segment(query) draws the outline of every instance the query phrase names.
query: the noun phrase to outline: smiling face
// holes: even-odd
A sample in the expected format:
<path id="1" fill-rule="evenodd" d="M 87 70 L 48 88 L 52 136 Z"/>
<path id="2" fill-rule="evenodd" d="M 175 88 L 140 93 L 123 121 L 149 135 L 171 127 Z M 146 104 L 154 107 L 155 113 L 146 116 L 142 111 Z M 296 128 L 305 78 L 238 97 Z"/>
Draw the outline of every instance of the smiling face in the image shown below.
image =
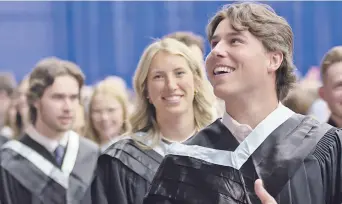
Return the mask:
<path id="1" fill-rule="evenodd" d="M 148 96 L 149 100 L 154 106 L 158 115 L 163 114 L 180 114 L 188 111 L 193 108 L 194 92 L 195 91 L 194 84 L 194 77 L 192 72 L 186 60 L 182 56 L 170 54 L 166 52 L 160 51 L 154 57 L 151 64 L 148 75 L 147 80 L 147 84 Z"/>
<path id="2" fill-rule="evenodd" d="M 94 96 L 91 107 L 91 119 L 93 123 L 94 128 L 99 134 L 99 138 L 101 142 L 106 142 L 114 137 L 119 136 L 123 129 L 124 121 L 124 111 L 122 105 L 117 98 L 109 94 L 101 93 Z"/>
<path id="3" fill-rule="evenodd" d="M 324 82 L 324 86 L 320 89 L 321 95 L 321 96 L 328 104 L 332 114 L 336 117 L 338 118 L 342 118 L 342 62 L 338 62 L 333 64 L 326 70 L 326 71 L 323 82 Z"/>
<path id="4" fill-rule="evenodd" d="M 265 49 L 261 41 L 260 41 L 248 31 L 237 31 L 232 28 L 230 21 L 227 17 L 219 23 L 213 35 L 211 42 L 211 51 L 207 57 L 206 62 L 206 66 L 208 77 L 214 88 L 214 91 L 216 96 L 225 100 L 228 97 L 233 97 L 238 95 L 236 94 L 248 93 L 258 89 L 260 90 L 265 84 L 265 80 L 268 75 L 268 66 L 270 63 L 270 58 Z"/>

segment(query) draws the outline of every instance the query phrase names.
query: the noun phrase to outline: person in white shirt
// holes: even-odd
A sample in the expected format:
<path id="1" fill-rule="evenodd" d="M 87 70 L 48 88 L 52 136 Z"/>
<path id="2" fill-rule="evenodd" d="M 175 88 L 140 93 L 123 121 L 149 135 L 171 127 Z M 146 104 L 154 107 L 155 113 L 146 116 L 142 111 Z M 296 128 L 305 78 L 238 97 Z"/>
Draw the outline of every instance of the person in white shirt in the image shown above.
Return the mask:
<path id="1" fill-rule="evenodd" d="M 118 86 L 110 81 L 113 80 L 109 78 L 104 80 L 100 82 L 94 87 L 92 96 L 91 96 L 89 104 L 89 112 L 87 115 L 87 126 L 86 137 L 91 139 L 97 143 L 100 147 L 102 153 L 112 144 L 120 140 L 122 135 L 130 130 L 129 115 L 129 107 L 128 94 L 125 88 Z"/>
<path id="2" fill-rule="evenodd" d="M 0 170 L 0 203 L 11 204 L 23 204 L 21 203 L 34 204 L 53 203 L 60 204 L 84 204 L 91 203 L 90 185 L 92 181 L 94 171 L 99 153 L 99 150 L 96 144 L 72 131 L 73 124 L 76 116 L 77 107 L 79 104 L 80 90 L 84 81 L 84 77 L 79 67 L 74 63 L 56 58 L 47 58 L 38 62 L 30 75 L 29 80 L 28 100 L 32 124 L 26 130 L 24 135 L 18 140 L 13 140 L 5 144 L 2 148 L 0 154 L 0 159 L 1 163 Z"/>
<path id="3" fill-rule="evenodd" d="M 321 71 L 322 85 L 319 90 L 319 94 L 321 98 L 325 101 L 329 109 L 329 115 L 326 121 L 331 125 L 338 128 L 342 128 L 342 100 L 341 96 L 342 78 L 342 46 L 335 46 L 328 51 L 324 56 L 322 60 L 321 67 Z"/>
<path id="4" fill-rule="evenodd" d="M 96 177 L 92 186 L 92 190 L 94 197 L 93 203 L 124 204 L 141 204 L 169 144 L 176 142 L 184 142 L 205 126 L 209 124 L 214 120 L 212 108 L 214 96 L 204 76 L 203 69 L 196 57 L 186 45 L 174 39 L 164 38 L 154 42 L 147 47 L 143 53 L 134 76 L 134 88 L 136 95 L 136 105 L 131 117 L 131 131 L 122 139 L 109 147 L 99 158 Z"/>
<path id="5" fill-rule="evenodd" d="M 342 148 L 340 131 L 325 123 L 321 123 L 309 116 L 296 114 L 281 103 L 296 80 L 293 61 L 293 34 L 290 25 L 268 5 L 255 2 L 239 2 L 226 5 L 216 13 L 207 26 L 207 36 L 212 49 L 206 59 L 206 70 L 216 96 L 225 101 L 226 111 L 224 116 L 202 130 L 195 136 L 185 143 L 174 143 L 170 145 L 163 160 L 156 173 L 147 196 L 144 200 L 143 204 L 193 204 L 202 203 L 225 204 L 254 204 L 271 202 L 298 204 L 308 203 L 313 204 L 329 203 L 330 204 L 341 203 L 342 199 L 341 188 Z M 259 178 L 263 181 L 264 189 L 262 187 Z"/>

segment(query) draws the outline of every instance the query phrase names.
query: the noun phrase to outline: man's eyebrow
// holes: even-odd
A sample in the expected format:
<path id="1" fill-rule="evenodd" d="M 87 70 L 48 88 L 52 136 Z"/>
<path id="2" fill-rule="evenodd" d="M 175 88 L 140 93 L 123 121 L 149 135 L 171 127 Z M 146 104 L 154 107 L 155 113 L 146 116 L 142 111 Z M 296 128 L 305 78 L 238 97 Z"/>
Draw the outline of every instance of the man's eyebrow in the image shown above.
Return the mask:
<path id="1" fill-rule="evenodd" d="M 237 31 L 234 31 L 226 33 L 225 32 L 224 37 L 226 37 L 239 36 L 243 36 L 241 32 Z M 217 33 L 216 35 L 214 34 L 211 39 L 211 41 L 215 40 L 220 39 L 220 37 Z"/>

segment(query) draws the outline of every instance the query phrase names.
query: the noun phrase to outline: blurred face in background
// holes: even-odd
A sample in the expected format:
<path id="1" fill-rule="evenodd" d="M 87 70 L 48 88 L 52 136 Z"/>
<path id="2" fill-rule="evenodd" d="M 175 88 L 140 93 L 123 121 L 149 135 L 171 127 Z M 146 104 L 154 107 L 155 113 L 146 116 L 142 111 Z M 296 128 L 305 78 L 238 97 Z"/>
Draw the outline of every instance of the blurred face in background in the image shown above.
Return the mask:
<path id="1" fill-rule="evenodd" d="M 1 103 L 0 108 L 0 129 L 3 126 L 6 118 L 6 114 L 10 105 L 11 101 L 11 99 L 7 92 L 5 91 L 7 90 L 0 90 L 0 105 Z"/>
<path id="2" fill-rule="evenodd" d="M 342 119 L 342 62 L 338 62 L 331 65 L 326 71 L 323 81 L 324 86 L 320 89 L 320 96 L 326 101 L 328 105 L 332 115 L 341 119 Z"/>
<path id="3" fill-rule="evenodd" d="M 150 67 L 147 79 L 147 83 L 148 97 L 150 103 L 154 105 L 156 112 L 157 116 L 160 115 L 169 116 L 183 114 L 193 109 L 194 91 L 195 93 L 194 77 L 192 71 L 189 66 L 185 58 L 179 55 L 171 54 L 167 52 L 161 51 L 154 56 L 152 61 Z"/>
<path id="4" fill-rule="evenodd" d="M 75 121 L 76 113 L 79 107 L 79 95 L 80 91 L 78 82 L 73 76 L 65 75 L 56 77 L 53 84 L 45 89 L 43 96 L 34 104 L 37 111 L 37 116 L 36 127 L 42 128 L 41 132 L 42 131 L 47 131 L 55 133 L 61 133 L 72 129 L 74 121 Z"/>
<path id="5" fill-rule="evenodd" d="M 91 104 L 91 108 L 90 113 L 92 123 L 94 128 L 98 134 L 100 141 L 104 143 L 108 141 L 117 136 L 119 136 L 122 131 L 124 123 L 124 112 L 122 104 L 117 100 L 117 98 L 109 94 L 100 93 L 95 95 Z"/>

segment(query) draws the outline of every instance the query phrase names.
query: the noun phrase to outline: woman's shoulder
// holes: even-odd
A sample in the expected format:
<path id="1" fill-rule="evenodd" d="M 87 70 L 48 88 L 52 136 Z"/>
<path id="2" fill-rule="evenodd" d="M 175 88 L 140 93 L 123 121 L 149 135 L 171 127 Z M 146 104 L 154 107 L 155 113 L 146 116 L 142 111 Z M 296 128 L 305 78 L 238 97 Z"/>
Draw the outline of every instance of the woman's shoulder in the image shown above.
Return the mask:
<path id="1" fill-rule="evenodd" d="M 122 165 L 126 167 L 125 169 L 128 169 L 138 174 L 143 177 L 147 180 L 152 180 L 153 176 L 157 170 L 162 160 L 162 156 L 157 153 L 151 149 L 147 148 L 141 143 L 140 144 L 139 139 L 132 139 L 135 137 L 140 137 L 147 134 L 145 133 L 136 133 L 133 138 L 131 135 L 121 139 L 115 143 L 110 146 L 100 157 L 100 163 L 115 163 L 116 167 Z M 140 175 L 143 170 L 143 175 Z"/>

